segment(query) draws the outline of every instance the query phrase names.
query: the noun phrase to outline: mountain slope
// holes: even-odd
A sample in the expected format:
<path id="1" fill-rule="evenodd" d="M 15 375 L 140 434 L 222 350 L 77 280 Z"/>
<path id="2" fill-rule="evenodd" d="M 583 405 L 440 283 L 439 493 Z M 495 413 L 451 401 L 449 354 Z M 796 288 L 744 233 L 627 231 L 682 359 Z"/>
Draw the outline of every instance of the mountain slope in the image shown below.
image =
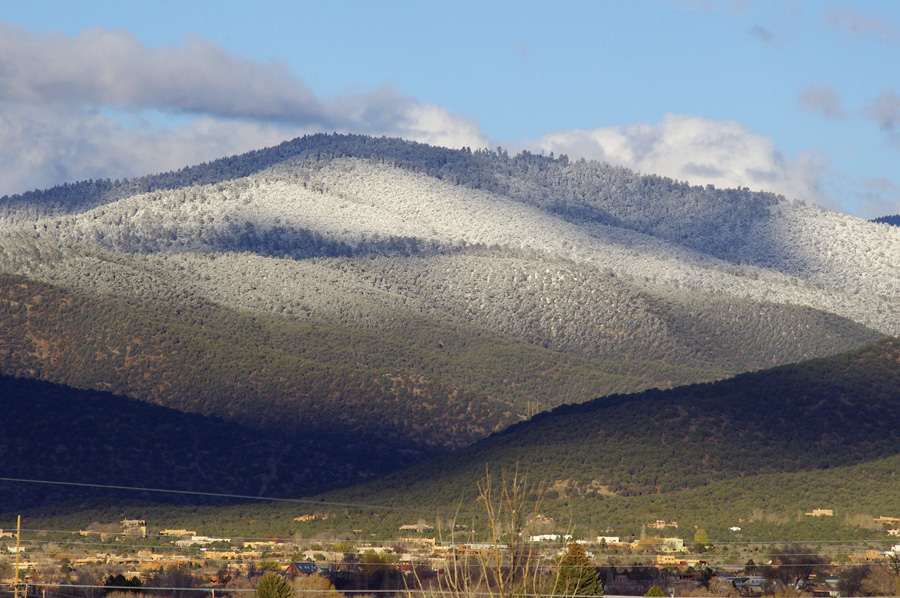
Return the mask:
<path id="1" fill-rule="evenodd" d="M 360 459 L 352 447 L 322 435 L 316 439 L 268 433 L 217 419 L 194 415 L 103 392 L 81 390 L 50 383 L 0 375 L 0 394 L 3 398 L 3 416 L 0 420 L 0 458 L 2 477 L 155 489 L 247 495 L 285 496 L 303 487 L 314 487 L 317 479 L 329 478 L 332 483 L 355 481 L 364 475 L 353 464 Z M 175 493 L 131 492 L 111 493 L 107 490 L 0 481 L 0 504 L 4 513 L 78 497 L 101 496 L 107 499 L 190 502 L 203 499 Z"/>
<path id="2" fill-rule="evenodd" d="M 629 541 L 656 534 L 679 537 L 691 544 L 697 527 L 703 528 L 718 551 L 710 556 L 714 563 L 744 564 L 746 557 L 734 562 L 726 549 L 733 545 L 820 541 L 845 545 L 861 542 L 885 551 L 897 543 L 873 519 L 897 513 L 895 494 L 900 457 L 890 457 L 870 462 L 825 470 L 757 475 L 714 482 L 706 486 L 659 494 L 582 500 L 561 482 L 549 490 L 541 511 L 556 518 L 543 530 L 569 533 L 591 541 L 599 535 L 615 535 Z M 251 501 L 235 505 L 180 506 L 172 503 L 155 504 L 144 497 L 117 493 L 115 501 L 99 499 L 51 504 L 26 512 L 28 526 L 43 529 L 78 529 L 93 522 L 121 520 L 123 516 L 139 516 L 156 528 L 199 529 L 216 536 L 323 538 L 356 530 L 358 539 L 394 541 L 412 534 L 398 528 L 420 520 L 437 527 L 434 532 L 449 540 L 448 522 L 454 518 L 464 526 L 482 526 L 485 518 L 480 503 L 460 488 L 451 487 L 436 495 L 421 495 L 415 487 L 407 491 L 420 502 L 412 503 L 399 494 L 365 494 L 365 502 L 352 507 L 322 501 L 348 499 L 347 492 L 294 502 Z M 679 523 L 679 528 L 654 532 L 645 526 L 660 519 Z M 832 508 L 834 517 L 807 517 L 805 513 L 817 508 Z M 0 526 L 15 527 L 16 513 L 0 514 Z M 306 514 L 321 515 L 316 521 L 296 522 L 295 517 Z M 469 487 L 484 479 L 485 469 L 467 483 Z M 382 502 L 389 498 L 400 499 L 393 503 Z M 492 471 L 496 482 L 501 472 Z M 467 529 L 464 537 L 471 539 L 471 532 Z"/>
<path id="3" fill-rule="evenodd" d="M 446 271 L 437 296 L 418 292 L 414 285 L 435 256 L 451 256 L 485 244 L 521 261 L 520 272 L 502 292 L 521 308 L 542 313 L 538 322 L 528 321 L 519 338 L 577 352 L 609 347 L 603 354 L 613 358 L 680 340 L 663 338 L 668 313 L 647 314 L 640 304 L 648 294 L 660 305 L 708 304 L 709 294 L 722 294 L 734 301 L 796 305 L 826 311 L 890 334 L 896 332 L 897 306 L 891 291 L 898 284 L 892 248 L 900 239 L 871 224 L 796 206 L 770 195 L 694 188 L 599 165 L 527 156 L 510 159 L 483 152 L 452 152 L 389 140 L 319 136 L 290 143 L 269 152 L 284 161 L 264 169 L 274 158 L 262 159 L 259 173 L 209 185 L 187 186 L 125 197 L 66 217 L 22 221 L 22 215 L 40 209 L 40 201 L 6 201 L 22 234 L 128 254 L 140 253 L 155 263 L 177 254 L 191 275 L 176 282 L 213 300 L 244 308 L 234 296 L 249 290 L 263 299 L 246 301 L 254 307 L 317 318 L 336 314 L 318 311 L 319 297 L 306 291 L 324 284 L 345 303 L 334 308 L 343 320 L 385 321 L 379 309 L 386 300 L 419 308 L 441 300 L 446 306 L 439 315 L 454 320 L 486 312 L 473 298 L 495 299 L 491 278 L 507 270 L 459 259 L 460 266 Z M 383 255 L 378 279 L 343 289 L 309 269 L 314 257 L 357 259 Z M 825 272 L 788 246 L 794 244 L 806 251 L 815 245 L 839 259 Z M 20 273 L 72 285 L 77 272 L 62 280 L 52 261 Z M 500 315 L 484 318 L 507 334 L 521 322 L 506 305 Z M 3 246 L 6 268 L 17 271 L 22 242 L 19 236 Z M 222 257 L 233 251 L 249 251 L 275 259 L 264 262 L 233 261 L 223 269 Z M 830 227 L 835 220 L 850 234 L 805 235 L 816 242 L 796 237 L 813 226 Z M 860 268 L 860 245 L 880 246 L 879 255 Z M 441 178 L 430 177 L 436 153 L 445 160 Z M 245 282 L 247 270 L 264 264 L 267 275 Z M 752 369 L 773 363 L 768 358 L 725 368 Z M 495 188 L 483 190 L 447 182 L 455 174 L 458 179 Z M 829 352 L 825 351 L 774 359 L 778 363 Z M 573 292 L 582 296 L 567 305 L 556 298 Z M 813 224 L 794 231 L 798 213 Z M 610 285 L 613 277 L 626 281 L 627 289 Z M 629 346 L 636 330 L 644 347 Z M 569 280 L 555 263 L 569 263 Z M 792 233 L 774 240 L 772 228 Z M 729 263 L 736 261 L 766 263 L 765 267 Z M 481 270 L 488 274 L 482 281 L 470 277 Z M 589 314 L 572 318 L 573 307 Z M 337 157 L 355 153 L 372 159 Z M 609 338 L 616 329 L 629 333 Z M 548 306 L 564 313 L 544 313 Z M 55 266 L 71 271 L 72 263 Z M 285 159 L 288 147 L 297 154 Z M 332 154 L 321 156 L 330 143 Z"/>
<path id="4" fill-rule="evenodd" d="M 603 398 L 581 404 L 561 407 L 517 425 L 455 453 L 357 487 L 326 495 L 322 499 L 394 506 L 432 505 L 436 509 L 452 509 L 461 496 L 465 506 L 478 494 L 474 481 L 483 478 L 486 466 L 495 472 L 517 468 L 534 484 L 549 488 L 546 512 L 596 522 L 618 511 L 651 515 L 647 505 L 657 505 L 657 512 L 693 520 L 747 517 L 752 509 L 766 510 L 776 506 L 779 514 L 792 516 L 803 504 L 788 498 L 802 494 L 810 510 L 830 492 L 829 503 L 840 503 L 846 514 L 879 505 L 887 511 L 897 508 L 893 496 L 900 469 L 900 340 L 888 339 L 864 348 L 835 356 L 743 375 L 714 383 Z M 877 491 L 855 507 L 852 489 L 878 480 Z M 727 496 L 742 496 L 729 506 Z"/>
<path id="5" fill-rule="evenodd" d="M 803 206 L 770 194 L 697 187 L 595 163 L 530 155 L 446 150 L 398 140 L 316 135 L 268 149 L 134 181 L 93 181 L 0 199 L 0 273 L 4 298 L 0 330 L 0 372 L 118 394 L 194 413 L 221 417 L 266 432 L 343 437 L 374 449 L 357 471 L 369 475 L 463 446 L 540 411 L 605 395 L 699 382 L 843 351 L 900 331 L 900 237 L 895 229 Z"/>
<path id="6" fill-rule="evenodd" d="M 354 444 L 368 444 L 374 456 L 382 449 L 419 458 L 473 441 L 524 417 L 529 406 L 539 402 L 548 406 L 570 402 L 595 388 L 637 388 L 663 376 L 680 382 L 704 374 L 694 370 L 650 364 L 602 364 L 493 336 L 485 338 L 420 322 L 402 337 L 332 325 L 284 322 L 270 317 L 252 317 L 182 296 L 159 302 L 92 298 L 15 277 L 0 275 L 0 362 L 11 375 L 48 379 L 80 388 L 99 388 L 185 411 L 226 418 L 255 428 L 299 435 L 329 435 Z"/>
<path id="7" fill-rule="evenodd" d="M 368 482 L 313 497 L 312 504 L 244 504 L 238 509 L 160 509 L 126 496 L 119 503 L 160 525 L 184 525 L 200 516 L 210 533 L 264 535 L 314 534 L 359 528 L 361 537 L 396 537 L 399 525 L 419 519 L 435 526 L 456 514 L 461 523 L 483 525 L 477 485 L 489 468 L 498 484 L 503 471 L 517 467 L 532 486 L 546 488 L 541 513 L 555 517 L 558 528 L 588 538 L 599 534 L 638 538 L 644 525 L 658 519 L 680 522 L 680 529 L 663 532 L 691 539 L 695 526 L 706 528 L 715 544 L 750 541 L 864 539 L 888 547 L 890 540 L 872 519 L 882 515 L 897 516 L 896 488 L 900 469 L 900 340 L 888 339 L 859 350 L 701 385 L 598 399 L 584 404 L 565 406 L 510 428 L 459 451 Z M 57 530 L 105 518 L 93 511 L 68 508 L 63 514 L 70 523 L 47 524 Z M 52 446 L 91 442 L 89 432 L 58 441 L 51 431 Z M 313 512 L 330 515 L 319 523 L 292 523 L 295 516 Z M 809 518 L 803 514 L 816 508 L 834 509 L 835 518 Z M 126 408 L 110 403 L 106 408 L 125 417 L 141 403 Z M 267 459 L 279 459 L 291 454 L 289 445 Z M 29 514 L 30 520 L 59 512 L 52 509 Z M 99 475 L 82 472 L 83 479 L 107 479 L 105 469 Z M 107 520 L 124 509 L 118 506 L 104 511 Z M 311 467 L 304 454 L 299 461 Z"/>
<path id="8" fill-rule="evenodd" d="M 117 184 L 79 185 L 70 205 L 65 203 L 66 188 L 3 200 L 9 222 L 42 231 L 132 250 L 199 248 L 203 250 L 245 249 L 277 256 L 344 255 L 350 252 L 417 251 L 440 244 L 496 243 L 519 248 L 529 248 L 603 265 L 665 283 L 802 304 L 855 314 L 854 319 L 872 319 L 884 332 L 894 333 L 896 307 L 876 296 L 897 290 L 896 260 L 900 231 L 800 204 L 770 194 L 697 187 L 602 164 L 522 154 L 511 159 L 504 154 L 446 150 L 395 140 L 320 135 L 290 141 L 277 147 L 181 171 Z M 153 231 L 175 233 L 180 239 L 154 238 Z M 888 315 L 867 314 L 873 306 L 891 311 Z M 73 215 L 61 220 L 44 217 L 66 211 Z M 122 230 L 96 225 L 104 219 Z M 186 211 L 174 218 L 177 206 L 188 206 Z M 766 285 L 750 283 L 762 276 Z M 718 275 L 703 275 L 710 268 Z"/>

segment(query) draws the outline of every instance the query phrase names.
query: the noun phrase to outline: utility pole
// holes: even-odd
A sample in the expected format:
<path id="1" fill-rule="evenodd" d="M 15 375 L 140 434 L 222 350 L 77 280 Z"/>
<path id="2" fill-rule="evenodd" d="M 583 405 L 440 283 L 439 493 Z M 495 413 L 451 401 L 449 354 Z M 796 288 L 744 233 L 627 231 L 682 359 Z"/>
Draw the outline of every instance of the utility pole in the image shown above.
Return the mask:
<path id="1" fill-rule="evenodd" d="M 14 598 L 19 598 L 19 576 L 20 554 L 21 519 L 21 515 L 17 515 L 16 552 L 15 576 L 14 587 Z"/>

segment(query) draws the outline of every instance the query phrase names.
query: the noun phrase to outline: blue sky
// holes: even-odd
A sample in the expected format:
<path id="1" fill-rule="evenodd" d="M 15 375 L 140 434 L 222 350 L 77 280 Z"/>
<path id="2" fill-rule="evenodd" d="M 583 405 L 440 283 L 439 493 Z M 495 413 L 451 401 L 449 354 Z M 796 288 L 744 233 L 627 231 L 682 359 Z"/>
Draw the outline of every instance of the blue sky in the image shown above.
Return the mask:
<path id="1" fill-rule="evenodd" d="M 900 2 L 705 0 L 574 2 L 321 2 L 23 1 L 13 0 L 0 7 L 0 195 L 87 178 L 117 178 L 167 170 L 272 144 L 313 131 L 341 131 L 396 136 L 453 147 L 503 147 L 594 158 L 695 183 L 769 190 L 866 218 L 900 211 Z"/>

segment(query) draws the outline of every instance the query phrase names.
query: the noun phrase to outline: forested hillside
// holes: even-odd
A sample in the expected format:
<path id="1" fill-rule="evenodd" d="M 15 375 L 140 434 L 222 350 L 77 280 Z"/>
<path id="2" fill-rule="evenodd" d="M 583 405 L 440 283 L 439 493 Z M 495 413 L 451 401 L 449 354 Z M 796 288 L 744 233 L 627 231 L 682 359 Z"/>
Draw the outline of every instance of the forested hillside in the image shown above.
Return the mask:
<path id="1" fill-rule="evenodd" d="M 7 325 L 0 329 L 0 361 L 9 374 L 57 381 L 77 388 L 97 388 L 185 411 L 226 418 L 264 431 L 317 436 L 324 434 L 369 447 L 375 456 L 380 450 L 420 458 L 467 444 L 522 418 L 538 404 L 547 407 L 575 401 L 593 388 L 632 389 L 664 377 L 680 384 L 704 372 L 648 363 L 604 364 L 495 337 L 482 338 L 421 323 L 421 329 L 410 326 L 405 337 L 326 324 L 286 323 L 270 317 L 253 317 L 182 296 L 163 302 L 89 298 L 16 277 L 0 275 L 0 313 Z"/>
<path id="2" fill-rule="evenodd" d="M 154 495 L 119 492 L 74 508 L 41 508 L 28 516 L 55 529 L 68 529 L 99 520 L 114 520 L 126 512 L 137 513 L 161 526 L 200 526 L 209 533 L 319 537 L 326 532 L 360 531 L 359 538 L 395 537 L 399 526 L 418 520 L 437 526 L 456 520 L 468 526 L 485 524 L 477 492 L 488 471 L 497 485 L 516 468 L 532 491 L 543 487 L 541 513 L 556 519 L 551 529 L 589 538 L 611 534 L 635 539 L 647 523 L 660 519 L 680 522 L 680 529 L 664 531 L 690 540 L 697 526 L 706 529 L 715 543 L 724 542 L 850 538 L 882 544 L 891 542 L 874 518 L 897 515 L 896 487 L 900 469 L 900 340 L 890 339 L 851 352 L 707 384 L 609 397 L 557 409 L 516 425 L 462 450 L 386 476 L 293 503 L 245 503 L 237 508 L 157 508 L 147 503 Z M 164 487 L 200 488 L 226 459 L 234 464 L 216 487 L 274 496 L 298 476 L 323 474 L 319 443 L 297 438 L 255 438 L 239 426 L 177 413 L 105 394 L 49 388 L 45 383 L 0 378 L 0 388 L 15 398 L 9 422 L 0 423 L 0 432 L 14 435 L 19 427 L 30 433 L 17 454 L 45 450 L 37 439 L 44 437 L 53 450 L 33 472 L 50 475 L 60 464 L 73 470 L 63 480 L 123 481 L 139 477 Z M 147 463 L 128 471 L 146 442 L 159 449 L 161 469 Z M 122 435 L 133 435 L 135 448 L 113 457 L 93 455 L 111 452 Z M 171 436 L 176 429 L 189 432 L 171 442 L 171 448 L 157 447 L 155 438 Z M 111 462 L 104 471 L 88 472 L 81 463 L 94 460 Z M 833 509 L 834 518 L 809 518 L 804 513 L 817 508 Z M 317 522 L 296 523 L 294 516 L 311 513 L 322 515 Z M 3 498 L 20 499 L 11 490 L 22 487 L 0 484 Z M 61 491 L 38 486 L 49 503 Z M 72 419 L 71 433 L 59 432 L 59 421 Z M 64 400 L 60 407 L 44 397 L 50 392 Z M 96 443 L 97 432 L 109 442 Z M 173 496 L 175 503 L 192 498 Z"/>
<path id="3" fill-rule="evenodd" d="M 314 135 L 260 151 L 131 181 L 87 181 L 0 199 L 0 373 L 101 391 L 272 432 L 349 445 L 358 457 L 351 476 L 336 474 L 316 481 L 327 486 L 357 475 L 373 475 L 474 442 L 538 412 L 603 396 L 717 380 L 736 374 L 838 353 L 900 332 L 900 230 L 806 206 L 771 194 L 699 187 L 597 163 L 499 151 L 447 150 L 399 140 L 347 135 Z"/>
<path id="4" fill-rule="evenodd" d="M 883 223 L 888 224 L 894 226 L 900 226 L 900 215 L 889 215 L 874 219 L 873 222 L 879 223 Z"/>
<path id="5" fill-rule="evenodd" d="M 484 478 L 486 466 L 497 475 L 517 469 L 535 486 L 547 489 L 544 512 L 594 525 L 609 521 L 637 523 L 639 517 L 735 525 L 738 518 L 792 521 L 798 509 L 826 506 L 842 509 L 841 517 L 869 512 L 872 517 L 897 511 L 895 493 L 900 464 L 900 340 L 890 339 L 840 355 L 738 376 L 719 382 L 601 398 L 582 404 L 561 407 L 510 428 L 461 451 L 369 483 L 327 495 L 324 499 L 394 506 L 433 505 L 435 509 L 469 508 L 478 492 L 474 481 Z"/>
<path id="6" fill-rule="evenodd" d="M 217 502 L 212 496 L 202 499 L 179 493 L 118 492 L 86 487 L 95 484 L 180 491 L 228 493 L 249 496 L 287 496 L 298 488 L 314 487 L 316 479 L 329 479 L 335 484 L 357 481 L 366 475 L 354 465 L 360 458 L 356 452 L 369 450 L 344 443 L 346 439 L 322 434 L 315 438 L 265 432 L 219 419 L 190 414 L 107 393 L 78 389 L 40 381 L 0 376 L 3 415 L 0 419 L 2 477 L 82 484 L 78 487 L 0 481 L 0 504 L 5 512 L 93 496 L 107 500 L 143 500 L 182 503 L 198 500 Z"/>

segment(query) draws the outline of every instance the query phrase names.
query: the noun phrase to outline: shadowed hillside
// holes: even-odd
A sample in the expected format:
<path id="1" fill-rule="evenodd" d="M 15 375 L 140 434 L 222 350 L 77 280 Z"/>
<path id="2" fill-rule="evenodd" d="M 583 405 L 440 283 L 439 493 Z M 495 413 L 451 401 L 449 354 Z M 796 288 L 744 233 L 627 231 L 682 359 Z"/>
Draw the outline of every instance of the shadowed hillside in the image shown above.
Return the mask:
<path id="1" fill-rule="evenodd" d="M 361 537 L 395 537 L 399 526 L 418 519 L 437 526 L 453 519 L 478 527 L 484 524 L 476 486 L 489 469 L 498 484 L 504 472 L 517 468 L 532 488 L 544 487 L 543 514 L 556 518 L 555 529 L 589 537 L 600 533 L 636 538 L 647 523 L 660 519 L 680 522 L 681 528 L 663 533 L 691 539 L 695 525 L 707 529 L 714 542 L 829 539 L 854 537 L 882 544 L 890 541 L 873 518 L 897 513 L 896 490 L 900 467 L 900 340 L 889 339 L 859 350 L 708 384 L 603 398 L 579 405 L 564 406 L 496 434 L 465 449 L 380 478 L 314 497 L 312 503 L 248 503 L 236 508 L 156 508 L 143 497 L 104 493 L 106 500 L 83 503 L 83 507 L 47 508 L 29 514 L 61 529 L 118 516 L 123 510 L 137 512 L 161 525 L 188 525 L 199 520 L 210 533 L 263 535 L 318 534 L 358 529 Z M 148 430 L 158 430 L 170 415 L 181 421 L 199 420 L 131 402 L 122 406 L 118 397 L 108 404 L 94 403 L 116 415 L 148 417 Z M 60 439 L 57 431 L 46 436 L 64 461 L 63 451 L 103 452 L 105 448 L 85 445 L 80 437 Z M 126 423 L 99 426 L 96 416 L 68 415 L 104 430 L 114 439 L 117 433 L 133 433 L 143 443 L 143 428 Z M 108 475 L 74 470 L 83 479 L 130 479 L 114 459 Z M 292 518 L 307 513 L 327 514 L 327 520 L 298 524 Z M 833 509 L 834 518 L 808 518 L 804 513 L 817 508 Z M 47 403 L 38 401 L 15 421 L 27 421 Z M 235 454 L 236 470 L 255 454 L 249 449 L 245 458 Z M 25 381 L 25 386 L 47 392 L 48 385 Z M 269 479 L 271 496 L 284 477 Z M 189 441 L 180 441 L 172 448 L 193 450 Z M 184 465 L 166 479 L 178 483 Z M 289 458 L 288 444 L 272 459 Z M 212 421 L 214 434 L 228 425 Z M 266 447 L 268 441 L 258 440 L 247 447 Z M 153 480 L 153 467 L 145 467 L 142 473 Z M 30 450 L 47 450 L 32 442 Z M 224 476 L 222 488 L 233 478 Z"/>
<path id="2" fill-rule="evenodd" d="M 507 152 L 451 150 L 398 140 L 349 135 L 313 135 L 259 151 L 130 181 L 87 181 L 0 199 L 0 373 L 104 392 L 238 424 L 265 434 L 319 443 L 326 462 L 334 449 L 338 469 L 352 457 L 351 475 L 341 471 L 293 487 L 303 493 L 392 470 L 468 445 L 541 412 L 608 396 L 615 433 L 634 428 L 628 393 L 722 380 L 728 376 L 847 351 L 900 331 L 900 235 L 895 227 L 842 216 L 767 193 L 699 187 L 598 163 Z M 717 459 L 716 451 L 691 445 L 690 455 L 665 456 L 670 439 L 741 427 L 743 413 L 714 422 L 661 409 L 651 417 L 667 433 L 654 460 L 673 469 L 652 482 L 622 480 L 619 470 L 584 470 L 618 492 L 640 493 L 710 476 L 678 469 L 680 460 Z"/>
<path id="3" fill-rule="evenodd" d="M 220 419 L 186 413 L 103 392 L 75 389 L 57 384 L 0 375 L 0 396 L 4 397 L 0 422 L 0 477 L 209 493 L 220 493 L 250 496 L 290 496 L 300 488 L 316 487 L 326 480 L 333 485 L 358 480 L 366 474 L 355 465 L 369 448 L 349 445 L 344 437 L 321 434 L 314 438 L 266 433 Z M 107 501 L 145 500 L 180 503 L 203 502 L 235 502 L 226 499 L 180 494 L 114 491 L 85 487 L 7 482 L 0 482 L 0 503 L 4 512 L 96 495 Z M 367 461 L 370 470 L 374 464 L 370 455 Z"/>
<path id="4" fill-rule="evenodd" d="M 352 489 L 329 495 L 328 499 L 406 506 L 427 504 L 451 509 L 461 496 L 465 506 L 478 493 L 472 481 L 483 477 L 486 466 L 495 472 L 519 468 L 536 485 L 543 483 L 548 489 L 547 512 L 582 521 L 598 521 L 600 516 L 631 509 L 656 503 L 664 513 L 695 513 L 694 517 L 716 519 L 716 509 L 733 518 L 748 516 L 752 508 L 764 510 L 773 506 L 793 517 L 796 506 L 783 497 L 807 492 L 801 484 L 812 484 L 820 495 L 830 486 L 834 501 L 848 510 L 854 508 L 854 494 L 836 495 L 879 478 L 878 491 L 858 508 L 891 508 L 891 480 L 900 474 L 896 464 L 900 454 L 900 340 L 889 339 L 864 348 L 835 356 L 734 377 L 715 383 L 601 398 L 578 405 L 564 406 L 517 425 L 454 454 Z M 726 488 L 729 495 L 743 495 L 730 506 L 716 492 Z"/>

